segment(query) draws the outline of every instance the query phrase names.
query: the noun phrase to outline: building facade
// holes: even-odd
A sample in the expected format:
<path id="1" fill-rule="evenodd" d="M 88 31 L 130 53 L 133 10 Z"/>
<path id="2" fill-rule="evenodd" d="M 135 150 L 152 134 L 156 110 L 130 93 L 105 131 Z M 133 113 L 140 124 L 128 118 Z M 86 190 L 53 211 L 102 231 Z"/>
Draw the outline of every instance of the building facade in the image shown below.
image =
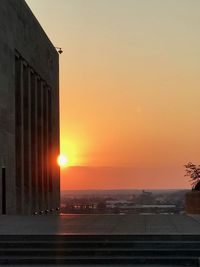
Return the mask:
<path id="1" fill-rule="evenodd" d="M 24 0 L 1 0 L 0 11 L 0 214 L 30 214 L 47 212 L 59 210 L 60 200 L 60 179 L 59 168 L 55 160 L 59 154 L 59 60 L 57 51 L 48 38 L 37 20 L 34 16 Z"/>

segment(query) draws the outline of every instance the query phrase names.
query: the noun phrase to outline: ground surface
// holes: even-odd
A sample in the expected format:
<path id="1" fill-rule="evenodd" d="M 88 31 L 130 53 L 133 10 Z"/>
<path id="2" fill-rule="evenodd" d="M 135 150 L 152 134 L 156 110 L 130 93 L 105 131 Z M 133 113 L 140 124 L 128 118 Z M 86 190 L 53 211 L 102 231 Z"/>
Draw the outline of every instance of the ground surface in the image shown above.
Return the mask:
<path id="1" fill-rule="evenodd" d="M 200 215 L 195 216 L 179 215 L 67 215 L 55 216 L 47 215 L 39 216 L 0 216 L 0 235 L 17 234 L 21 235 L 24 234 L 34 234 L 51 235 L 57 234 L 61 235 L 68 234 L 196 234 L 200 235 Z"/>

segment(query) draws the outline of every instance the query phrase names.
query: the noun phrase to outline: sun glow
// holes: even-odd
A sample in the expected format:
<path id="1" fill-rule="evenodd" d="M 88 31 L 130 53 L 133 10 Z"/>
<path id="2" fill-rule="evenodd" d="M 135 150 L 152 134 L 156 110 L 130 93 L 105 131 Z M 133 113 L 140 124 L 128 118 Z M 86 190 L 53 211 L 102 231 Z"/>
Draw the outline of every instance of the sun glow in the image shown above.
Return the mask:
<path id="1" fill-rule="evenodd" d="M 62 132 L 60 141 L 61 153 L 63 156 L 64 154 L 68 161 L 67 167 L 68 166 L 78 166 L 87 165 L 88 161 L 87 160 L 87 156 L 89 148 L 87 147 L 89 147 L 87 139 L 88 137 L 82 134 L 81 137 L 78 135 L 68 135 L 64 129 L 60 131 Z"/>
<path id="2" fill-rule="evenodd" d="M 69 162 L 68 158 L 64 155 L 59 155 L 57 159 L 57 162 L 60 167 L 63 168 L 68 166 Z"/>

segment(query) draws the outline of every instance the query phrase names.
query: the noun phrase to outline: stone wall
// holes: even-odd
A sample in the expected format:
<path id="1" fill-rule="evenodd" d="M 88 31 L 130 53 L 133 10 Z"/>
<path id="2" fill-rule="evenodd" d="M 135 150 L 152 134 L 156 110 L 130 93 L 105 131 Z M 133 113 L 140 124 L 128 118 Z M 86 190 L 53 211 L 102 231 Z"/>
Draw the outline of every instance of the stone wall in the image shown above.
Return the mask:
<path id="1" fill-rule="evenodd" d="M 56 50 L 41 27 L 39 23 L 30 10 L 24 0 L 1 0 L 0 11 L 0 160 L 1 170 L 4 164 L 6 168 L 6 214 L 12 214 L 21 213 L 23 214 L 32 213 L 36 211 L 51 209 L 55 209 L 59 207 L 60 195 L 60 184 L 59 169 L 56 163 L 56 158 L 59 153 L 59 66 L 58 54 Z M 51 119 L 52 129 L 51 136 L 52 144 L 50 156 L 53 188 L 52 193 L 48 190 L 37 191 L 36 202 L 38 202 L 39 195 L 42 194 L 41 199 L 44 199 L 45 191 L 48 195 L 48 203 L 43 203 L 34 210 L 32 203 L 33 201 L 31 192 L 32 188 L 31 171 L 25 178 L 22 172 L 21 179 L 22 187 L 21 191 L 22 195 L 21 212 L 17 211 L 16 180 L 16 156 L 18 156 L 18 151 L 16 151 L 16 105 L 19 105 L 16 100 L 16 55 L 20 57 L 21 63 L 28 66 L 28 74 L 30 78 L 31 72 L 35 73 L 38 77 L 38 79 L 43 81 L 43 88 L 49 87 L 51 91 Z M 2 171 L 0 171 L 0 215 L 2 212 Z M 28 145 L 29 148 L 27 152 L 22 155 L 25 159 L 28 152 L 31 156 L 31 132 L 29 127 L 29 133 L 30 137 Z M 26 202 L 24 198 L 25 192 L 24 182 L 29 185 L 30 191 Z M 25 84 L 23 90 L 30 90 L 31 84 L 29 79 L 25 88 Z M 29 156 L 27 163 L 31 170 L 31 159 Z M 24 112 L 22 109 L 22 123 L 23 125 L 23 118 Z M 27 101 L 22 97 L 25 106 Z M 28 123 L 30 128 L 31 118 Z M 42 180 L 42 185 L 44 188 L 44 181 Z M 31 102 L 31 95 L 28 101 Z"/>

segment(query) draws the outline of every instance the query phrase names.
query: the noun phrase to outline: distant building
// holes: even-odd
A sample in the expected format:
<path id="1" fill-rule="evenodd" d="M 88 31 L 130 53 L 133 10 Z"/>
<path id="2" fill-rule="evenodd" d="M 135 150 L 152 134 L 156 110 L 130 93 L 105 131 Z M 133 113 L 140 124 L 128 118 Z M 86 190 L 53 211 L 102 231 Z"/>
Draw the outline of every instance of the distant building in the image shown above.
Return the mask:
<path id="1" fill-rule="evenodd" d="M 142 192 L 138 197 L 137 201 L 138 201 L 142 204 L 152 204 L 154 200 L 154 198 L 152 192 L 150 192 L 143 190 Z"/>
<path id="2" fill-rule="evenodd" d="M 60 199 L 60 184 L 59 169 L 56 163 L 56 158 L 59 152 L 59 64 L 58 53 L 48 38 L 38 22 L 28 7 L 24 0 L 1 0 L 0 11 L 0 214 L 29 214 L 53 211 L 59 207 Z"/>

